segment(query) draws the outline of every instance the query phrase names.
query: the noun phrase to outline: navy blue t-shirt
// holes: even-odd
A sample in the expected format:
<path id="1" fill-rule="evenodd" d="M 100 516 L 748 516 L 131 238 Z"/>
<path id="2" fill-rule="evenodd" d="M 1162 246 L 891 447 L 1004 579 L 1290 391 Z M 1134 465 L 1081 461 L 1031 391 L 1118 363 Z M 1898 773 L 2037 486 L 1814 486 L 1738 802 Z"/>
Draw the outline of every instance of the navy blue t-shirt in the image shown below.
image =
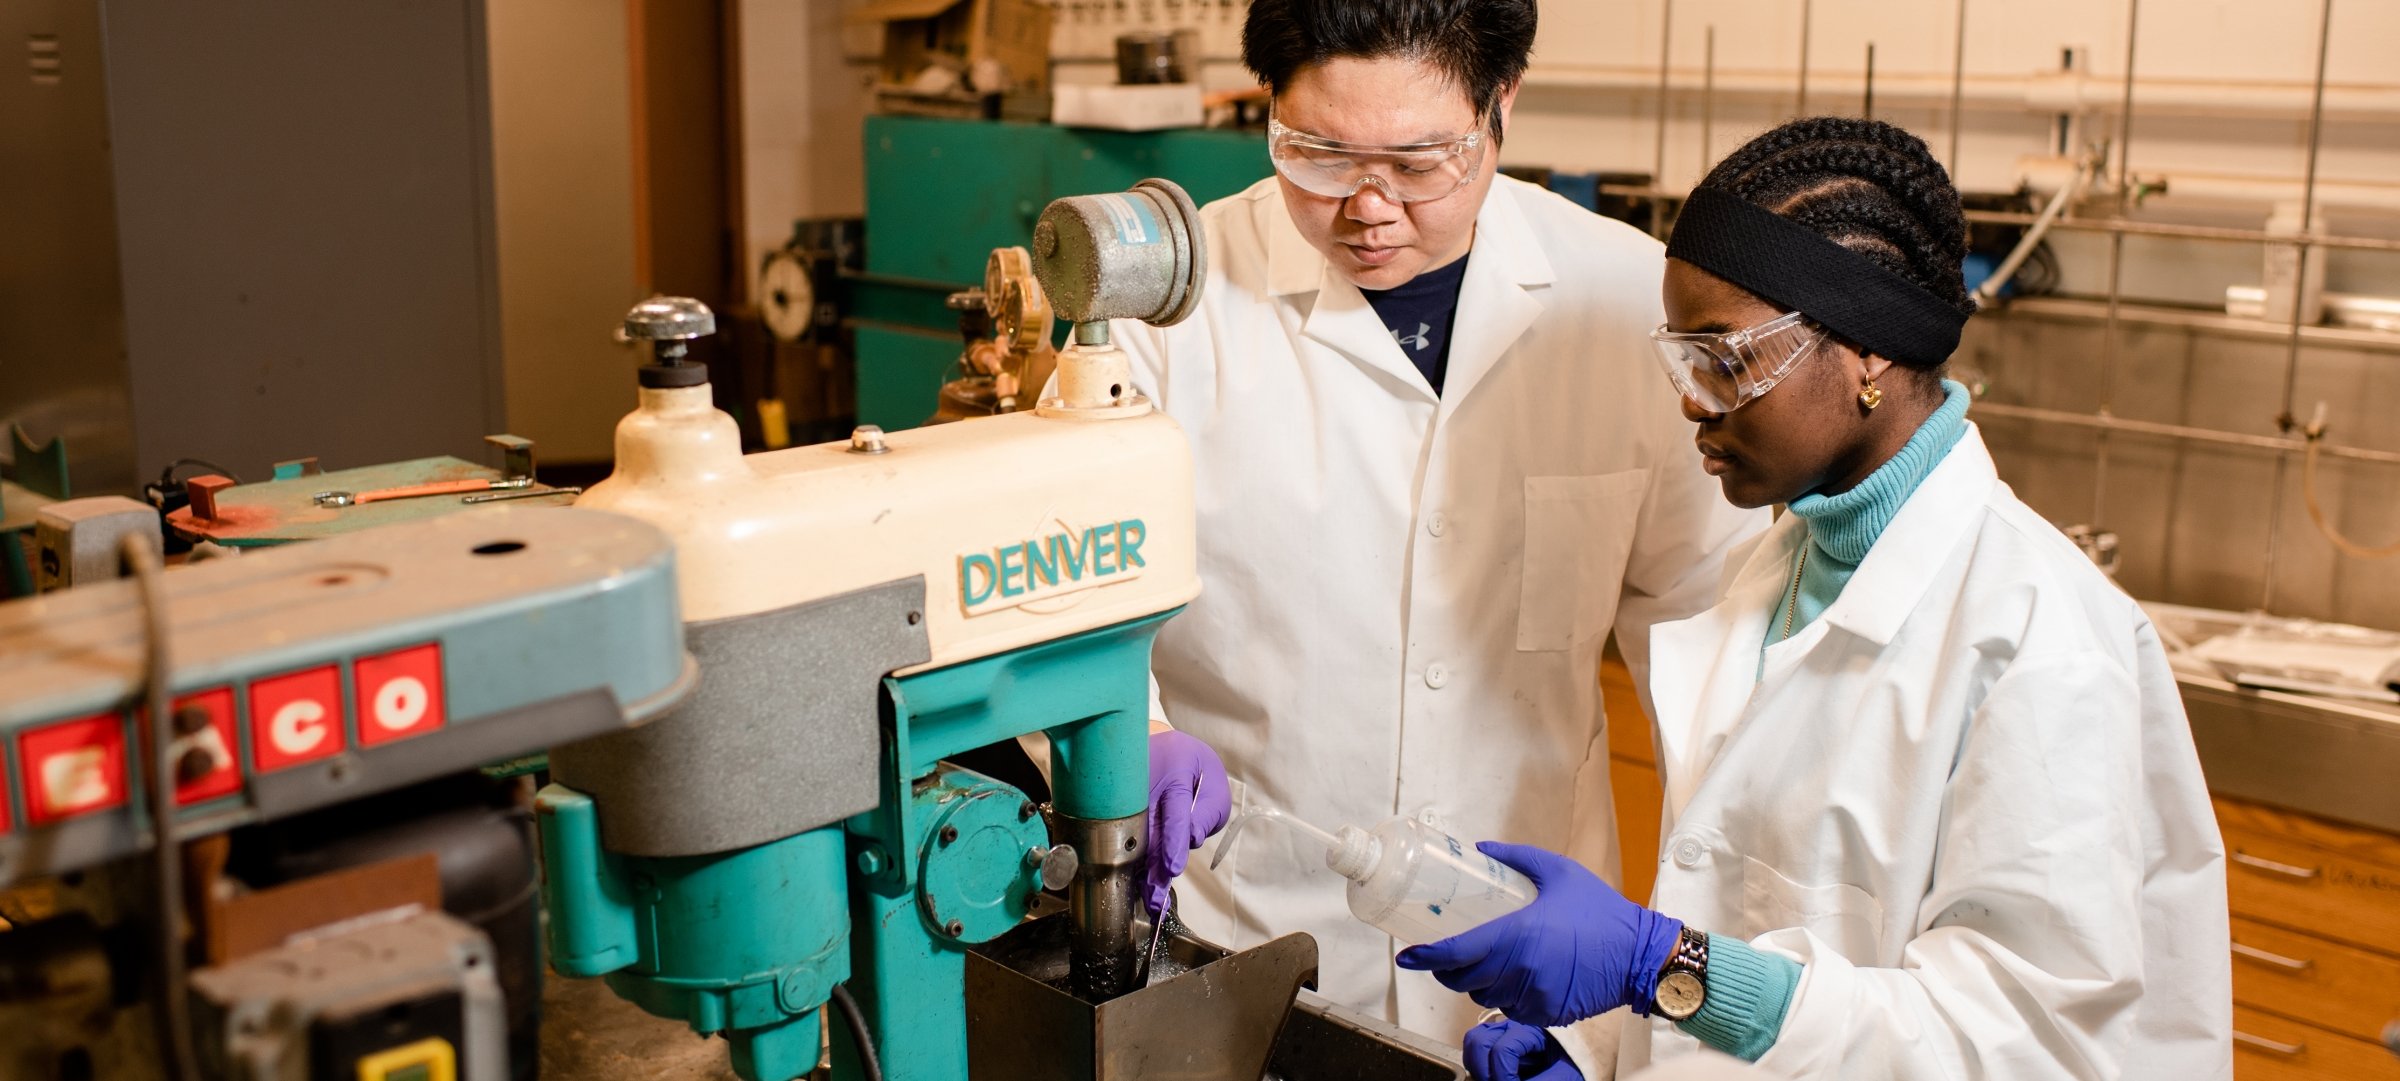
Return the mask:
<path id="1" fill-rule="evenodd" d="M 1422 274 L 1390 290 L 1361 290 L 1363 295 L 1438 396 L 1442 391 L 1447 365 L 1449 341 L 1468 258 L 1464 256 L 1446 266 Z"/>

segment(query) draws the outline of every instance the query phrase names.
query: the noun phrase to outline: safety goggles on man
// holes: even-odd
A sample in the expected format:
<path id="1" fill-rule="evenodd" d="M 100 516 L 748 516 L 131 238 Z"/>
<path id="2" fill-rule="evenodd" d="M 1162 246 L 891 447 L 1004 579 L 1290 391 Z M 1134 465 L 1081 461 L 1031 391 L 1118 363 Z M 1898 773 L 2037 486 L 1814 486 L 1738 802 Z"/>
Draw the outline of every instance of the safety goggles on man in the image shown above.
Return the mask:
<path id="1" fill-rule="evenodd" d="M 1754 326 L 1723 333 L 1674 333 L 1663 324 L 1650 334 L 1666 374 L 1678 391 L 1712 413 L 1727 413 L 1769 392 L 1824 341 L 1829 332 L 1813 324 L 1799 311 Z"/>
<path id="2" fill-rule="evenodd" d="M 1271 118 L 1268 132 L 1270 156 L 1278 173 L 1302 190 L 1326 198 L 1347 199 L 1371 183 L 1388 199 L 1405 204 L 1444 198 L 1464 188 L 1477 175 L 1484 151 L 1485 133 L 1479 130 L 1448 140 L 1404 145 L 1380 146 L 1347 143 L 1291 129 Z"/>

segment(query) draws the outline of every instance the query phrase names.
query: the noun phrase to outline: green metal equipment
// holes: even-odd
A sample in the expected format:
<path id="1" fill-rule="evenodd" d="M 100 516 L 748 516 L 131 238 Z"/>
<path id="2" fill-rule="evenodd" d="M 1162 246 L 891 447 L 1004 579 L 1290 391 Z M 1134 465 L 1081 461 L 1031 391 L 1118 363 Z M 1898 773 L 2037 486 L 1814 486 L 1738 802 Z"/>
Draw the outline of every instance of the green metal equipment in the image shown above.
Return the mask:
<path id="1" fill-rule="evenodd" d="M 849 442 L 742 456 L 732 418 L 712 407 L 705 369 L 683 362 L 687 341 L 714 331 L 714 315 L 693 300 L 654 297 L 627 316 L 627 334 L 653 343 L 657 361 L 640 370 L 640 405 L 618 428 L 617 471 L 578 503 L 654 522 L 677 538 L 687 645 L 703 671 L 699 690 L 673 713 L 640 729 L 553 750 L 553 783 L 537 797 L 554 967 L 571 976 L 604 976 L 621 998 L 729 1041 L 735 1070 L 752 1081 L 788 1081 L 816 1067 L 824 1004 L 855 1009 L 865 1046 L 837 1025 L 835 1076 L 964 1081 L 1010 1065 L 969 1061 L 968 951 L 1024 926 L 1045 888 L 1064 890 L 1064 988 L 1091 1005 L 1143 995 L 1152 927 L 1139 898 L 1147 845 L 1149 652 L 1157 631 L 1198 592 L 1189 447 L 1179 428 L 1126 384 L 1123 354 L 1104 343 L 1110 317 L 1172 324 L 1190 313 L 1206 268 L 1194 205 L 1175 185 L 1152 180 L 1123 193 L 1064 200 L 1005 239 L 1031 234 L 1045 286 L 1079 330 L 1060 358 L 1060 397 L 1029 411 L 906 433 L 861 428 Z M 1049 740 L 1053 801 L 1043 809 L 1020 790 L 946 761 L 977 748 L 1038 733 Z M 1311 943 L 1256 986 L 1282 989 L 1243 1024 L 1279 1026 L 1301 968 L 1314 968 Z"/>
<path id="2" fill-rule="evenodd" d="M 984 278 L 984 252 L 1025 242 L 1043 208 L 1061 195 L 1126 189 L 1145 176 L 1172 179 L 1201 204 L 1239 192 L 1271 174 L 1262 132 L 1201 129 L 1135 133 L 1072 129 L 1043 124 L 874 116 L 865 125 L 867 192 L 865 273 L 850 282 L 849 305 L 856 334 L 858 421 L 894 431 L 917 426 L 933 413 L 941 386 L 960 354 L 957 313 L 943 306 L 946 295 L 973 288 Z"/>

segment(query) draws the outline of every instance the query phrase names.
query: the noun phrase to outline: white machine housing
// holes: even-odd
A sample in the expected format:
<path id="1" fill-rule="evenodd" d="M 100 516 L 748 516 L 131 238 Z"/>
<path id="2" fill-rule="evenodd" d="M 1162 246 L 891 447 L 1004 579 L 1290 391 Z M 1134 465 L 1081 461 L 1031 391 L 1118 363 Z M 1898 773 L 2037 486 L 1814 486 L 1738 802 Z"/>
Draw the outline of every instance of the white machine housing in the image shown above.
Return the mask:
<path id="1" fill-rule="evenodd" d="M 629 514 L 666 530 L 677 544 L 682 612 L 693 623 L 774 610 L 922 574 L 932 660 L 908 672 L 942 667 L 1175 609 L 1198 596 L 1192 471 L 1186 439 L 1174 420 L 1149 409 L 1109 409 L 1090 416 L 1019 413 L 782 451 L 742 455 L 736 421 L 712 406 L 708 385 L 640 389 L 640 406 L 617 426 L 615 472 L 576 501 L 578 506 Z"/>

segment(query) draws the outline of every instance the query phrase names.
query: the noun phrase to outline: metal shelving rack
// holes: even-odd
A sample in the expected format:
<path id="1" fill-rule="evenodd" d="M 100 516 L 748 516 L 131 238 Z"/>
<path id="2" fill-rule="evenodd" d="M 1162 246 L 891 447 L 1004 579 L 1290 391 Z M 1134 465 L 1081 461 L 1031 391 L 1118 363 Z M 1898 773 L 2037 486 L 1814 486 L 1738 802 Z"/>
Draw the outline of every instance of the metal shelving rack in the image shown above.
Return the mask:
<path id="1" fill-rule="evenodd" d="M 2102 399 L 2091 413 L 1979 401 L 1975 408 L 1984 415 L 2097 432 L 2092 522 L 2106 522 L 2111 437 L 2121 435 L 2245 448 L 2275 455 L 2276 469 L 2272 488 L 2259 608 L 2271 611 L 2292 455 L 2314 448 L 2323 457 L 2400 466 L 2400 453 L 2332 443 L 2321 426 L 2303 423 L 2296 414 L 2294 397 L 2302 344 L 2311 340 L 2340 345 L 2385 344 L 2400 350 L 2400 334 L 2334 331 L 2302 323 L 2303 305 L 2295 304 L 2292 319 L 2276 324 L 2287 347 L 2275 436 L 2117 417 L 2113 407 L 2121 326 L 2129 320 L 2121 289 L 2125 238 L 2135 236 L 2297 247 L 2303 281 L 2311 259 L 2333 250 L 2400 253 L 2400 240 L 2317 233 L 2318 174 L 2323 144 L 2325 88 L 2335 0 L 2322 0 L 2310 107 L 2300 235 L 2294 236 L 2257 230 L 2138 221 L 2130 217 L 2136 186 L 2129 166 L 2141 0 L 2127 0 L 2125 66 L 2115 136 L 2098 154 L 2115 158 L 2113 205 L 2105 217 L 2083 217 L 2069 211 L 2043 224 L 2030 213 L 1969 211 L 1969 222 L 2106 234 L 2110 238 L 2106 294 L 2102 302 Z M 1602 185 L 1600 194 L 1650 200 L 1654 233 L 1663 236 L 1672 218 L 1669 207 L 1685 195 L 1657 186 L 1666 169 L 1674 0 L 1665 0 L 1661 33 L 1653 180 L 1649 185 Z M 1956 0 L 1957 33 L 1949 108 L 1949 164 L 1957 167 L 1964 102 L 1964 45 L 1968 0 Z M 2215 317 L 2207 312 L 2144 313 L 2141 320 L 2173 322 L 2200 332 L 2258 333 L 2259 321 Z M 1811 0 L 1802 0 L 1796 115 L 1806 115 Z M 1715 86 L 1713 31 L 1711 27 L 1702 94 L 1713 99 Z M 1866 100 L 1873 101 L 1872 54 L 1870 50 Z M 1703 117 L 1714 118 L 1714 101 L 1702 102 Z"/>

